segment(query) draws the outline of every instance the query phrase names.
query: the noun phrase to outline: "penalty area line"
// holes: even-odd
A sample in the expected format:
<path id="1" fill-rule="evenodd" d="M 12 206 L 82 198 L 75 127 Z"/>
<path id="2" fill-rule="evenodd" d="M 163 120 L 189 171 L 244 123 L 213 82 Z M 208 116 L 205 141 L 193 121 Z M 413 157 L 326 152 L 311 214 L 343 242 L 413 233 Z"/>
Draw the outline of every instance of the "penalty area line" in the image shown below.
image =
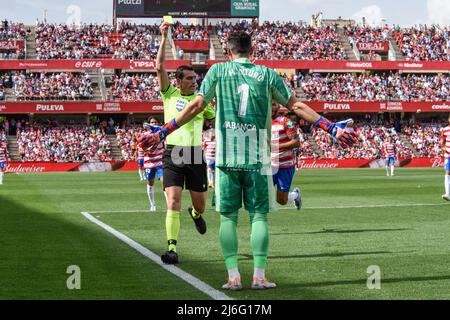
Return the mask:
<path id="1" fill-rule="evenodd" d="M 191 285 L 195 288 L 206 294 L 215 300 L 235 300 L 224 293 L 213 288 L 204 282 L 190 274 L 173 265 L 167 265 L 162 263 L 160 257 L 145 247 L 115 229 L 92 216 L 89 212 L 81 212 L 82 215 L 90 221 L 102 228 L 146 257 L 158 265 Z"/>
<path id="2" fill-rule="evenodd" d="M 401 207 L 410 207 L 433 206 L 443 206 L 450 205 L 450 203 L 419 203 L 415 204 L 395 204 L 373 205 L 364 205 L 342 206 L 329 206 L 307 207 L 303 206 L 301 210 L 310 210 L 331 209 L 341 209 L 364 208 L 378 208 Z M 116 210 L 118 211 L 111 210 L 106 211 L 89 211 L 89 213 L 94 214 L 120 213 L 149 213 L 149 210 Z M 284 206 L 278 205 L 278 210 L 295 210 L 295 208 L 290 206 Z"/>
<path id="3" fill-rule="evenodd" d="M 337 206 L 315 207 L 302 207 L 302 210 L 309 210 L 330 209 L 342 209 L 363 208 L 379 208 L 400 207 L 411 207 L 432 206 L 443 206 L 450 205 L 447 203 L 436 204 L 430 203 L 420 203 L 416 204 L 397 204 L 375 205 L 366 205 L 344 206 Z M 293 210 L 293 208 L 289 207 L 280 207 L 279 210 Z"/>

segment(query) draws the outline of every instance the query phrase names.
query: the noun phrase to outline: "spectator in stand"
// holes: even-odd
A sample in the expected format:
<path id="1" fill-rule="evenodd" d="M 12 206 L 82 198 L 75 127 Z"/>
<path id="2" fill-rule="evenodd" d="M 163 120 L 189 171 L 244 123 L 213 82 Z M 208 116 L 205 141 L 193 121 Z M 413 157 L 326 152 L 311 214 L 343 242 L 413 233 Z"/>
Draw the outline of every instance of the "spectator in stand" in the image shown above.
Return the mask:
<path id="1" fill-rule="evenodd" d="M 450 61 L 449 49 L 450 47 L 450 27 L 444 26 L 434 25 L 430 27 L 426 25 L 421 25 L 418 27 L 402 29 L 396 28 L 392 33 L 403 53 L 406 57 L 406 60 L 415 61 Z"/>
<path id="2" fill-rule="evenodd" d="M 301 86 L 308 100 L 347 101 L 384 101 L 388 100 L 401 101 L 450 101 L 450 80 L 449 76 L 444 74 L 438 75 L 423 75 L 409 74 L 405 75 L 395 72 L 374 74 L 368 73 L 352 74 L 348 73 L 338 74 L 329 74 L 323 75 L 316 73 L 306 75 L 303 79 Z"/>
<path id="3" fill-rule="evenodd" d="M 255 43 L 254 58 L 264 60 L 342 60 L 347 58 L 344 51 L 339 43 L 336 26 L 328 26 L 320 28 L 309 27 L 299 23 L 291 22 L 264 22 L 261 26 L 256 19 L 251 22 L 243 21 L 235 24 L 220 22 L 216 27 L 218 35 L 224 49 L 228 35 L 233 31 L 244 30 L 253 36 Z"/>
<path id="4" fill-rule="evenodd" d="M 20 73 L 15 73 L 12 77 L 14 92 L 17 100 L 85 100 L 93 98 L 93 90 L 91 81 L 88 74 L 66 73 L 67 72 L 55 73 L 48 73 L 43 72 L 39 73 L 32 73 L 28 74 Z"/>
<path id="5" fill-rule="evenodd" d="M 101 161 L 108 161 L 112 160 L 109 142 L 105 134 L 101 131 L 92 127 L 75 126 L 59 127 L 53 128 L 35 124 L 17 130 L 17 138 L 19 153 L 22 161 L 45 161 L 68 162 Z"/>

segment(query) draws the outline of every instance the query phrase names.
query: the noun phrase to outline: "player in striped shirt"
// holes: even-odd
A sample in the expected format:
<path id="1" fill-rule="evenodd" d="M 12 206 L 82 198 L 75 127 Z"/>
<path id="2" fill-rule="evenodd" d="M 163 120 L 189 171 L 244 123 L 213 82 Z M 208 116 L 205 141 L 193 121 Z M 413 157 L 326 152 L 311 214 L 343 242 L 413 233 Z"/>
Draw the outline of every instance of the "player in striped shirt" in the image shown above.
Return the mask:
<path id="1" fill-rule="evenodd" d="M 143 166 L 147 183 L 147 192 L 150 204 L 150 211 L 156 211 L 156 205 L 154 197 L 154 183 L 155 177 L 163 184 L 163 172 L 162 161 L 163 155 L 165 148 L 165 143 L 162 143 L 154 147 L 144 151 L 143 158 Z M 158 119 L 154 117 L 150 117 L 147 123 L 154 127 L 159 127 L 160 123 Z"/>
<path id="2" fill-rule="evenodd" d="M 215 134 L 214 129 L 211 129 L 206 132 L 206 136 L 203 142 L 203 147 L 207 166 L 207 170 L 208 184 L 209 188 L 214 188 L 214 184 L 215 162 L 215 155 L 216 147 Z"/>
<path id="3" fill-rule="evenodd" d="M 138 161 L 138 170 L 140 181 L 144 181 L 145 179 L 145 173 L 143 169 L 144 167 L 144 150 L 139 146 L 137 146 L 136 151 L 136 153 Z"/>
<path id="4" fill-rule="evenodd" d="M 6 141 L 1 141 L 0 139 L 0 185 L 4 184 L 3 183 L 3 177 L 5 172 L 5 168 L 7 159 L 7 146 Z"/>
<path id="5" fill-rule="evenodd" d="M 385 161 L 387 176 L 394 176 L 395 160 L 396 162 L 397 154 L 397 150 L 396 145 L 392 142 L 392 138 L 388 137 L 386 142 L 383 147 L 383 150 Z"/>
<path id="6" fill-rule="evenodd" d="M 288 201 L 293 201 L 298 211 L 301 207 L 301 197 L 299 188 L 294 188 L 293 192 L 289 192 L 295 172 L 295 167 L 293 149 L 299 147 L 300 143 L 295 125 L 289 118 L 279 113 L 280 105 L 276 102 L 272 102 L 272 139 L 271 154 L 273 174 L 273 181 L 274 185 L 277 185 L 277 193 L 276 198 L 278 203 L 282 205 L 286 205 Z"/>
<path id="7" fill-rule="evenodd" d="M 445 175 L 445 194 L 441 197 L 445 200 L 450 201 L 450 116 L 449 114 L 448 120 L 449 124 L 444 128 L 442 130 L 441 142 L 443 151 L 443 154 L 445 159 L 444 163 Z"/>

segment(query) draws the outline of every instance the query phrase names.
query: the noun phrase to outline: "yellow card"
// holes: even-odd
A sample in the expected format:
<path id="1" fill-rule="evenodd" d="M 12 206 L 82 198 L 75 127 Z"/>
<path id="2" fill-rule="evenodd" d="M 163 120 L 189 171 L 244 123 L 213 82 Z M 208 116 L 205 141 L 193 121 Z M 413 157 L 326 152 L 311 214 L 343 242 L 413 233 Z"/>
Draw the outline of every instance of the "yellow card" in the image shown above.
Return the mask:
<path id="1" fill-rule="evenodd" d="M 163 19 L 163 21 L 171 25 L 173 25 L 174 24 L 173 19 L 173 17 L 171 16 L 164 16 Z"/>

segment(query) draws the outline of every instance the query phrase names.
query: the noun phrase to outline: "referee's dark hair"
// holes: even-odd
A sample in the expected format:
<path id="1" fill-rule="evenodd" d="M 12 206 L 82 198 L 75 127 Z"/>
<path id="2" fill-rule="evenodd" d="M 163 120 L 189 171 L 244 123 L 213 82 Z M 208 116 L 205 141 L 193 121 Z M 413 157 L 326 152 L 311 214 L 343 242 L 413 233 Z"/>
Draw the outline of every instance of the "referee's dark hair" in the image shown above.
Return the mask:
<path id="1" fill-rule="evenodd" d="M 237 32 L 235 32 L 231 34 L 228 38 L 228 44 L 227 49 L 230 49 L 233 54 L 238 55 L 247 55 L 251 52 L 252 48 L 252 43 L 251 36 L 245 32 L 241 31 Z"/>
<path id="2" fill-rule="evenodd" d="M 191 66 L 186 65 L 182 65 L 176 69 L 175 75 L 176 79 L 180 79 L 179 80 L 183 79 L 184 75 L 184 71 L 186 70 L 191 71 L 195 71 L 193 67 Z"/>

